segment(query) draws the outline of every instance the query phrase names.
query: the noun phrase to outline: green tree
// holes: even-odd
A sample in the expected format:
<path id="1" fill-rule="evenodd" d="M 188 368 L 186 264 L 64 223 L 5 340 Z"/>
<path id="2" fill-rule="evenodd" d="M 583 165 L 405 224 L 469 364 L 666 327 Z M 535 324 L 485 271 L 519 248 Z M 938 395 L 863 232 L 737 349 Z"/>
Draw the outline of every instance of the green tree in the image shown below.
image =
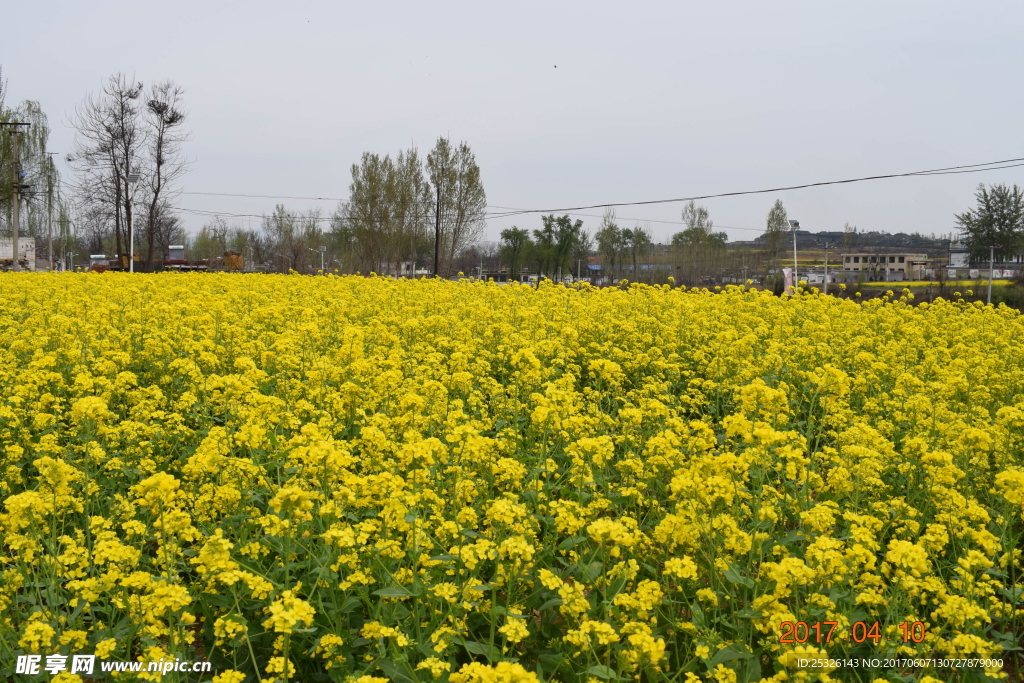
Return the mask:
<path id="1" fill-rule="evenodd" d="M 582 277 L 582 272 L 587 272 L 589 256 L 593 250 L 593 240 L 589 232 L 582 230 L 579 235 L 572 253 L 570 266 L 576 268 L 576 278 Z"/>
<path id="2" fill-rule="evenodd" d="M 433 199 L 416 149 L 400 152 L 394 161 L 389 155 L 382 156 L 368 152 L 363 154 L 360 164 L 354 164 L 351 169 L 352 177 L 348 201 L 333 220 L 335 238 L 340 239 L 347 250 L 358 246 L 358 268 L 368 271 L 398 273 L 398 263 L 417 260 L 422 242 L 429 241 L 429 226 Z"/>
<path id="3" fill-rule="evenodd" d="M 770 268 L 775 268 L 778 254 L 786 234 L 790 229 L 787 213 L 781 200 L 777 199 L 767 215 L 764 238 L 769 257 Z"/>
<path id="4" fill-rule="evenodd" d="M 679 274 L 684 281 L 694 283 L 716 271 L 726 250 L 727 234 L 721 231 L 715 231 L 707 209 L 690 201 L 682 210 L 682 218 L 687 228 L 674 234 L 671 241 L 677 256 Z"/>
<path id="5" fill-rule="evenodd" d="M 45 237 L 47 202 L 52 203 L 56 222 L 63 209 L 56 190 L 60 176 L 51 160 L 46 153 L 50 130 L 47 117 L 37 101 L 24 101 L 12 109 L 5 106 L 6 85 L 0 71 L 0 123 L 21 122 L 31 124 L 26 127 L 16 127 L 0 126 L 0 213 L 8 226 L 13 225 L 14 187 L 11 181 L 14 175 L 13 137 L 18 135 L 21 178 L 21 184 L 30 186 L 30 190 L 21 192 L 20 212 L 20 223 L 21 237 Z"/>
<path id="6" fill-rule="evenodd" d="M 684 208 L 682 212 L 682 220 L 687 226 L 685 230 L 674 234 L 672 240 L 673 245 L 705 245 L 717 243 L 723 246 L 728 238 L 724 232 L 713 233 L 713 222 L 710 218 L 708 210 L 704 207 L 696 205 L 692 199 Z"/>
<path id="7" fill-rule="evenodd" d="M 521 273 L 524 262 L 528 256 L 532 243 L 528 231 L 514 226 L 502 231 L 500 235 L 501 239 L 500 255 L 502 260 L 508 264 L 508 280 L 521 280 Z"/>
<path id="8" fill-rule="evenodd" d="M 632 229 L 624 229 L 622 234 L 625 251 L 628 255 L 632 263 L 632 281 L 639 282 L 640 260 L 649 253 L 652 245 L 652 234 L 649 227 L 643 227 L 638 224 Z"/>
<path id="9" fill-rule="evenodd" d="M 976 207 L 955 215 L 957 225 L 960 229 L 970 249 L 970 257 L 972 261 L 987 261 L 993 246 L 996 260 L 1004 260 L 1014 255 L 1020 251 L 1024 242 L 1024 191 L 1015 184 L 1011 187 L 1004 184 L 998 184 L 987 187 L 982 182 L 975 192 Z"/>
<path id="10" fill-rule="evenodd" d="M 600 227 L 595 235 L 598 252 L 603 259 L 602 274 L 609 279 L 615 279 L 617 268 L 621 268 L 621 263 L 625 247 L 624 231 L 617 225 L 615 210 L 610 208 L 605 211 Z"/>
<path id="11" fill-rule="evenodd" d="M 427 157 L 427 167 L 431 184 L 434 189 L 435 210 L 440 217 L 440 234 L 435 236 L 437 253 L 440 263 L 435 263 L 435 270 L 443 270 L 447 278 L 456 255 L 478 241 L 485 225 L 486 195 L 482 184 L 480 172 L 473 153 L 465 141 L 454 149 L 446 138 L 439 138 L 434 148 Z"/>
<path id="12" fill-rule="evenodd" d="M 542 217 L 542 229 L 534 231 L 535 246 L 533 250 L 537 261 L 539 272 L 553 278 L 571 272 L 570 261 L 584 233 L 581 220 L 572 221 L 568 215 L 555 218 L 554 214 Z"/>
<path id="13" fill-rule="evenodd" d="M 858 228 L 854 225 L 850 225 L 847 221 L 844 225 L 842 242 L 842 246 L 846 249 L 852 249 L 858 244 Z"/>

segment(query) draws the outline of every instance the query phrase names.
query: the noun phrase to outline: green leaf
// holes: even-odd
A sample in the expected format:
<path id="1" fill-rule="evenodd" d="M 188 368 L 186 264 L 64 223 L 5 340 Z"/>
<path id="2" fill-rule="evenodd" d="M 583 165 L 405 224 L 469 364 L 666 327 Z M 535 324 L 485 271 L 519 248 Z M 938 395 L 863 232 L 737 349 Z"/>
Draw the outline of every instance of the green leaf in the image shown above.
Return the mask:
<path id="1" fill-rule="evenodd" d="M 699 629 L 707 628 L 707 622 L 703 610 L 697 602 L 690 603 L 690 609 L 692 617 L 691 622 Z"/>
<path id="2" fill-rule="evenodd" d="M 709 668 L 713 669 L 719 664 L 729 661 L 752 658 L 753 655 L 744 644 L 733 644 L 719 650 L 709 662 Z"/>
<path id="3" fill-rule="evenodd" d="M 540 606 L 539 611 L 543 612 L 554 607 L 559 606 L 563 604 L 561 598 L 552 598 L 547 601 Z"/>
<path id="4" fill-rule="evenodd" d="M 480 655 L 486 657 L 491 661 L 496 661 L 499 657 L 498 649 L 488 645 L 474 641 L 463 641 L 463 645 L 470 654 Z"/>
<path id="5" fill-rule="evenodd" d="M 204 603 L 220 607 L 232 607 L 234 603 L 232 596 L 215 594 L 204 594 L 202 596 L 202 600 Z"/>
<path id="6" fill-rule="evenodd" d="M 737 571 L 733 569 L 728 569 L 723 574 L 726 579 L 732 583 L 745 586 L 749 588 L 754 588 L 755 584 L 753 580 L 746 576 L 742 575 Z"/>
<path id="7" fill-rule="evenodd" d="M 363 601 L 351 596 L 346 596 L 346 597 L 339 611 L 342 613 L 350 613 L 361 607 Z"/>
<path id="8" fill-rule="evenodd" d="M 452 561 L 457 559 L 457 556 L 449 554 L 444 554 L 431 557 L 429 561 L 434 562 L 434 561 L 441 562 Z"/>
<path id="9" fill-rule="evenodd" d="M 381 597 L 396 598 L 404 598 L 411 597 L 413 594 L 403 587 L 397 586 L 393 586 L 380 589 L 373 592 L 372 595 Z"/>
<path id="10" fill-rule="evenodd" d="M 582 582 L 587 583 L 592 582 L 600 576 L 603 569 L 603 563 L 599 562 L 594 562 L 586 567 L 580 567 L 579 576 Z"/>
<path id="11" fill-rule="evenodd" d="M 547 673 L 552 673 L 556 671 L 564 661 L 564 659 L 561 655 L 547 654 L 543 654 L 538 656 L 537 660 L 540 667 Z"/>
<path id="12" fill-rule="evenodd" d="M 389 659 L 382 659 L 377 661 L 377 666 L 393 681 L 397 683 L 419 683 L 415 673 L 408 662 L 404 662 L 396 664 Z"/>
<path id="13" fill-rule="evenodd" d="M 619 677 L 616 672 L 609 667 L 604 665 L 594 665 L 587 670 L 588 673 L 598 678 L 606 680 L 617 680 Z"/>
<path id="14" fill-rule="evenodd" d="M 565 539 L 558 546 L 560 550 L 569 550 L 578 545 L 588 540 L 588 537 L 582 536 L 578 536 Z"/>
<path id="15" fill-rule="evenodd" d="M 763 679 L 760 663 L 760 655 L 762 651 L 758 649 L 749 660 L 745 660 L 741 677 L 739 679 L 739 683 L 757 683 Z"/>
<path id="16" fill-rule="evenodd" d="M 607 596 L 614 596 L 621 592 L 626 582 L 626 577 L 620 577 L 612 582 L 609 587 L 605 594 Z"/>

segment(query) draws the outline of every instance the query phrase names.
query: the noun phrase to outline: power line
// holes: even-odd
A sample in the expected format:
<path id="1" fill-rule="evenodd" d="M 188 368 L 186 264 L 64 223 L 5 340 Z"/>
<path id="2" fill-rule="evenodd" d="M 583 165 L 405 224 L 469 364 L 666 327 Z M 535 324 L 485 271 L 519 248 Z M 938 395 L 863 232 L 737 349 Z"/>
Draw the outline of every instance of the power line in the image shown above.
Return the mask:
<path id="1" fill-rule="evenodd" d="M 248 214 L 220 211 L 183 208 L 179 207 L 175 210 L 201 216 L 210 216 L 215 217 L 222 216 L 236 218 L 265 218 L 274 214 Z M 673 221 L 665 220 L 619 217 L 619 220 L 676 225 L 687 225 L 682 221 Z M 308 220 L 347 222 L 347 220 L 339 217 L 317 217 L 301 216 L 293 214 L 285 214 L 288 218 Z M 722 225 L 717 225 L 713 227 L 724 229 L 763 232 L 763 228 L 756 228 Z M 578 213 L 572 213 L 568 215 L 596 218 L 601 218 L 602 216 L 594 214 Z M 434 214 L 425 214 L 425 218 L 430 218 Z M 512 209 L 512 207 L 495 207 L 494 208 Z"/>
<path id="2" fill-rule="evenodd" d="M 688 225 L 683 221 L 678 221 L 642 218 L 636 218 L 617 216 L 617 220 L 676 225 Z M 763 232 L 764 228 L 756 228 L 721 225 L 713 225 L 714 228 Z M 575 216 L 597 218 L 604 218 L 601 215 L 575 212 L 562 212 L 571 216 Z M 527 210 L 510 207 L 491 206 L 491 208 L 506 209 L 512 211 L 528 212 Z M 500 214 L 503 215 L 517 215 L 515 214 Z"/>
<path id="3" fill-rule="evenodd" d="M 532 213 L 563 213 L 574 211 L 621 206 L 636 206 L 683 202 L 696 200 L 777 192 L 830 185 L 844 184 L 889 178 L 969 173 L 1003 169 L 1024 166 L 1024 163 L 1011 163 L 1015 162 L 1024 162 L 1024 157 L 997 161 L 902 173 L 876 175 L 833 181 L 824 181 L 766 189 L 728 192 L 679 198 L 626 202 L 607 203 L 563 208 L 519 210 L 492 216 L 496 218 Z"/>
<path id="4" fill-rule="evenodd" d="M 202 192 L 181 192 L 182 195 L 250 198 L 273 199 L 310 200 L 321 201 L 347 201 L 342 198 L 332 197 L 298 196 L 230 193 Z M 632 221 L 632 220 L 658 223 L 675 224 L 685 224 L 681 221 L 672 221 L 623 217 L 622 220 Z M 488 208 L 516 211 L 526 211 L 515 207 L 510 207 L 487 205 Z M 230 214 L 222 212 L 212 212 L 218 214 L 251 217 L 256 217 L 256 214 Z M 571 215 L 589 217 L 602 217 L 597 215 L 575 213 Z M 742 228 L 726 226 L 720 226 L 729 229 L 739 229 L 758 230 L 753 228 Z M 495 212 L 487 215 L 500 215 Z"/>
<path id="5" fill-rule="evenodd" d="M 342 198 L 326 197 L 298 196 L 267 195 L 255 194 L 218 193 L 212 192 L 182 192 L 179 194 L 188 195 L 215 196 L 234 197 L 253 198 L 276 199 L 312 200 L 335 201 L 346 201 Z"/>
<path id="6" fill-rule="evenodd" d="M 575 213 L 583 210 L 624 206 L 639 206 L 690 201 L 706 199 L 769 193 L 890 178 L 971 173 L 1020 167 L 1024 165 L 1024 157 L 901 173 L 875 175 L 841 180 L 816 182 L 768 189 L 737 191 L 679 198 L 626 202 L 606 203 L 564 208 L 542 209 L 525 209 L 488 205 L 487 208 L 499 209 L 504 212 L 487 213 L 487 218 L 502 218 L 533 213 L 568 213 L 572 215 L 597 218 L 602 217 L 593 214 Z M 328 197 L 201 192 L 182 192 L 183 195 L 324 201 L 346 201 L 342 198 Z M 261 218 L 266 214 L 247 214 L 182 208 L 178 210 L 197 215 Z M 682 221 L 673 221 L 620 217 L 626 221 L 639 221 L 666 224 L 683 225 Z M 751 228 L 735 226 L 716 226 L 725 229 L 762 232 L 761 228 Z M 317 221 L 333 221 L 344 220 L 337 217 L 316 217 Z"/>

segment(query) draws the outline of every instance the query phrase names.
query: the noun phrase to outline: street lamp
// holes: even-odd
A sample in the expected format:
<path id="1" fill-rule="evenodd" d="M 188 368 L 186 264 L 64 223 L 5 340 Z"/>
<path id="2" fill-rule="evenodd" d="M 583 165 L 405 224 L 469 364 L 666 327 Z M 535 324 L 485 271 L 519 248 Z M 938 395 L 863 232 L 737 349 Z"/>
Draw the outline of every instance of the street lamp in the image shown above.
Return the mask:
<path id="1" fill-rule="evenodd" d="M 311 248 L 307 248 L 311 251 L 320 253 L 321 263 L 321 267 L 320 272 L 323 273 L 324 271 L 324 257 L 326 250 L 326 246 L 321 246 L 317 249 Z"/>
<path id="2" fill-rule="evenodd" d="M 292 257 L 282 254 L 276 253 L 275 251 L 274 255 L 285 260 L 286 260 L 287 265 L 289 272 L 291 269 L 292 261 Z"/>
<path id="3" fill-rule="evenodd" d="M 130 272 L 134 273 L 134 226 L 129 222 L 129 237 L 130 241 L 129 250 L 129 262 Z M 132 172 L 125 177 L 123 176 L 129 185 L 136 185 L 140 178 L 140 173 L 136 172 Z M 131 207 L 133 196 L 129 194 L 128 202 Z"/>

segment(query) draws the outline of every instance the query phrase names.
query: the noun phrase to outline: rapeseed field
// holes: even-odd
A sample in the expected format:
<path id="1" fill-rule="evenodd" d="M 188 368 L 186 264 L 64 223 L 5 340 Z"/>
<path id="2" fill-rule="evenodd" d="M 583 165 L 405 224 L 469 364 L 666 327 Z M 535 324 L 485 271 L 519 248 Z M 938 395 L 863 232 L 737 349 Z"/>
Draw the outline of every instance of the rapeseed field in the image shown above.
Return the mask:
<path id="1" fill-rule="evenodd" d="M 917 305 L 908 295 L 859 303 L 804 292 L 793 299 L 731 286 L 719 292 L 636 285 L 605 289 L 326 276 L 106 274 L 0 274 L 0 665 L 8 676 L 17 656 L 89 654 L 124 661 L 210 660 L 215 683 L 310 681 L 369 683 L 664 682 L 994 680 L 1016 675 L 1024 626 L 1024 320 L 1016 311 L 953 300 Z M 95 673 L 89 680 L 199 681 L 197 673 Z M 19 676 L 15 680 L 84 681 L 69 671 Z"/>

